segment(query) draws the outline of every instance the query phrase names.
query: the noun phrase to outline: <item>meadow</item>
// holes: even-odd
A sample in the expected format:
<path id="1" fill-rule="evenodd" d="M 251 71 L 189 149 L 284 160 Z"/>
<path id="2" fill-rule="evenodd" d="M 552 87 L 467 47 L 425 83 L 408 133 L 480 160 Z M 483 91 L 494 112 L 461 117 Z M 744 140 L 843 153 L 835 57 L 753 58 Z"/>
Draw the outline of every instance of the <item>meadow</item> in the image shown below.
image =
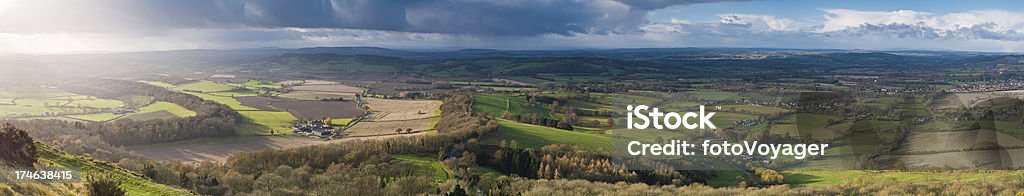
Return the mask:
<path id="1" fill-rule="evenodd" d="M 539 149 L 544 146 L 552 144 L 563 144 L 580 146 L 591 150 L 600 151 L 608 151 L 611 145 L 611 137 L 607 135 L 591 134 L 564 130 L 534 125 L 524 124 L 506 120 L 498 120 L 498 130 L 482 137 L 481 142 L 486 144 L 499 145 L 503 139 L 507 142 L 516 141 L 519 147 L 528 148 Z"/>
<path id="2" fill-rule="evenodd" d="M 494 94 L 475 94 L 474 97 L 473 111 L 486 113 L 490 116 L 500 117 L 507 112 L 532 113 L 546 115 L 550 115 L 548 109 L 544 108 L 543 104 L 529 104 L 524 96 L 514 96 Z"/>
<path id="3" fill-rule="evenodd" d="M 399 155 L 392 155 L 392 157 L 398 160 L 411 163 L 419 167 L 417 171 L 423 171 L 430 172 L 432 181 L 436 183 L 445 181 L 454 177 L 454 173 L 442 163 L 435 158 L 428 155 L 412 154 L 403 154 Z"/>

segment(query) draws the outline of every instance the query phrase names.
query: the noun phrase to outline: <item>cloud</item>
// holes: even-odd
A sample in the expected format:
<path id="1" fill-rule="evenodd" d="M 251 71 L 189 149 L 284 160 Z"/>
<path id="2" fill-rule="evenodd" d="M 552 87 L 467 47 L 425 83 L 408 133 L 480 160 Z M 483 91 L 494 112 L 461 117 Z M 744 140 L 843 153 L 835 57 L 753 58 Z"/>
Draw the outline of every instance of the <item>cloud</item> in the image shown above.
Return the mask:
<path id="1" fill-rule="evenodd" d="M 77 32 L 141 32 L 148 33 L 187 28 L 205 29 L 228 28 L 312 28 L 357 29 L 425 33 L 441 33 L 487 35 L 508 35 L 525 36 L 546 34 L 601 33 L 616 33 L 633 31 L 645 23 L 644 18 L 648 11 L 674 5 L 713 2 L 722 0 L 511 0 L 504 1 L 462 0 L 318 0 L 292 1 L 264 0 L 184 0 L 162 1 L 107 0 L 89 1 L 25 0 L 16 3 L 5 12 L 0 12 L 0 31 L 30 33 Z"/>
<path id="2" fill-rule="evenodd" d="M 1024 51 L 1024 13 L 999 10 L 978 10 L 938 14 L 914 10 L 870 11 L 843 9 L 823 9 L 822 14 L 801 18 L 788 18 L 770 15 L 741 13 L 719 13 L 715 19 L 704 21 L 682 17 L 663 22 L 650 22 L 646 18 L 649 12 L 674 6 L 730 0 L 317 0 L 291 1 L 263 0 L 183 0 L 161 1 L 111 0 L 0 0 L 0 53 L 48 52 L 103 50 L 115 51 L 217 48 L 339 46 L 374 46 L 404 48 L 470 48 L 527 49 L 647 47 L 771 47 L 794 48 L 897 48 L 1005 51 Z"/>
<path id="3" fill-rule="evenodd" d="M 961 39 L 965 40 L 978 39 L 1001 40 L 1024 40 L 1024 13 L 995 10 L 974 11 L 939 14 L 909 10 L 900 10 L 888 12 L 847 10 L 843 9 L 826 9 L 826 20 L 816 32 L 841 36 L 884 36 L 902 38 L 929 39 Z"/>

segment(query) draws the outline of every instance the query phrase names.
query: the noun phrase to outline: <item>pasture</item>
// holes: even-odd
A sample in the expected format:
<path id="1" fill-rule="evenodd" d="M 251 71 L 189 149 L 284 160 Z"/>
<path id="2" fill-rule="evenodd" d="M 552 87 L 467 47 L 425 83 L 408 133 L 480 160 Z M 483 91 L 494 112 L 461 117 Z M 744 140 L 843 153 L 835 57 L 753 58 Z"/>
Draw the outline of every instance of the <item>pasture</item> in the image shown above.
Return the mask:
<path id="1" fill-rule="evenodd" d="M 419 167 L 416 171 L 430 172 L 427 174 L 430 174 L 432 181 L 436 183 L 443 182 L 453 177 L 454 177 L 454 173 L 449 169 L 442 163 L 435 158 L 428 155 L 410 154 L 403 154 L 401 155 L 392 155 L 392 157 L 398 160 L 411 163 Z"/>
<path id="2" fill-rule="evenodd" d="M 506 112 L 534 113 L 548 115 L 548 109 L 544 107 L 542 103 L 534 104 L 529 104 L 524 96 L 513 96 L 493 94 L 475 94 L 472 109 L 476 112 L 482 112 L 491 116 L 500 117 Z"/>
<path id="3" fill-rule="evenodd" d="M 503 139 L 507 142 L 516 141 L 519 147 L 537 149 L 550 144 L 563 144 L 580 146 L 590 150 L 599 151 L 609 151 L 611 146 L 611 137 L 607 135 L 591 134 L 564 130 L 541 126 L 532 125 L 505 120 L 498 120 L 498 130 L 489 134 L 483 136 L 480 141 L 485 144 L 495 145 L 499 145 Z"/>
<path id="4" fill-rule="evenodd" d="M 286 134 L 290 133 L 291 127 L 298 119 L 287 112 L 261 111 L 239 111 L 243 118 L 241 123 L 238 128 L 238 134 L 243 136 L 248 135 L 253 135 L 259 133 L 271 133 L 272 131 L 277 134 Z"/>

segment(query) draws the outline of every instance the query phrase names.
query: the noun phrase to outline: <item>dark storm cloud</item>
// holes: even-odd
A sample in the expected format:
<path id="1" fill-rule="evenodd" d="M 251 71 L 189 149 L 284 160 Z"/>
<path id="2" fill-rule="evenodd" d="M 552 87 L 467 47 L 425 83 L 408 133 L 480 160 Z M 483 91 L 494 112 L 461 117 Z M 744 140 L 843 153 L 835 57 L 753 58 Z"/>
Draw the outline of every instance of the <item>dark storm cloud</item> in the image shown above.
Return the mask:
<path id="1" fill-rule="evenodd" d="M 718 0 L 481 0 L 319 0 L 297 1 L 261 0 L 183 0 L 161 1 L 110 0 L 90 1 L 61 1 L 40 0 L 23 2 L 10 11 L 0 14 L 4 18 L 16 18 L 0 27 L 1 32 L 51 33 L 56 32 L 148 32 L 172 29 L 243 28 L 322 28 L 378 30 L 406 32 L 487 35 L 537 35 L 550 33 L 568 35 L 576 33 L 599 34 L 634 31 L 645 22 L 644 17 L 648 11 L 676 5 L 711 2 Z"/>

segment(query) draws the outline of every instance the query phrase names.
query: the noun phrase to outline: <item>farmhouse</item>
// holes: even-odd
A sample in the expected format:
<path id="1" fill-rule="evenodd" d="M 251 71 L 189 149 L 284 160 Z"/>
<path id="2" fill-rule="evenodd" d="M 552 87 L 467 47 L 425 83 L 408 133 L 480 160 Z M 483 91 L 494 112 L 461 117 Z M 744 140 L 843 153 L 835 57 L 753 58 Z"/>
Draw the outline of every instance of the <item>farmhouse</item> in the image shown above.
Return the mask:
<path id="1" fill-rule="evenodd" d="M 312 121 L 300 122 L 295 124 L 292 131 L 297 134 L 312 135 L 319 137 L 330 137 L 334 135 L 335 130 L 328 120 L 314 120 Z"/>

